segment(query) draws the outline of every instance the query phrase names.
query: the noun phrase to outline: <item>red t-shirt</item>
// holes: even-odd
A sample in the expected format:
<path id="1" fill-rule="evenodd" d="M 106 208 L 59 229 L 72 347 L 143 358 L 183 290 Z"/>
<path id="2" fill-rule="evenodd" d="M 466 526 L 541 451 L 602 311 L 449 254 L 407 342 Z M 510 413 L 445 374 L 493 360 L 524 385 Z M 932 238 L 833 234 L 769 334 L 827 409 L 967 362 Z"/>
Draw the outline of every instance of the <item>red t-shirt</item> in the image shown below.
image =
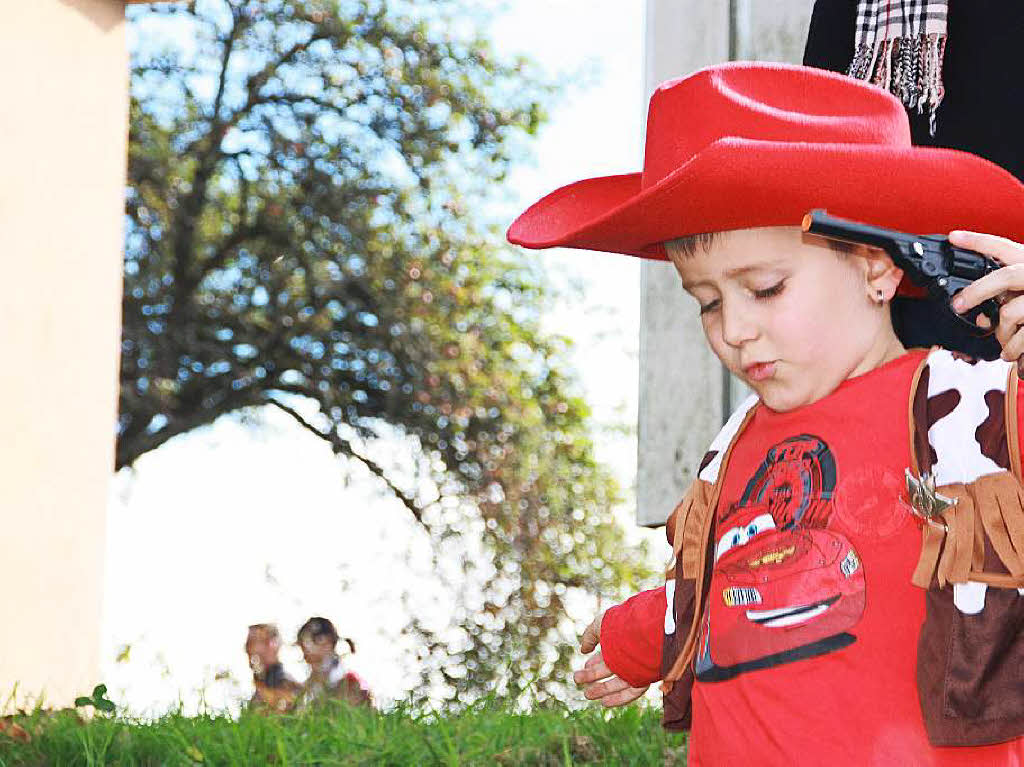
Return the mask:
<path id="1" fill-rule="evenodd" d="M 936 748 L 927 741 L 916 685 L 917 640 L 925 613 L 924 593 L 909 580 L 921 551 L 921 532 L 902 500 L 905 468 L 910 466 L 908 397 L 911 377 L 926 352 L 911 352 L 865 375 L 844 382 L 836 391 L 811 405 L 781 414 L 760 406 L 733 448 L 716 513 L 715 562 L 695 660 L 690 764 L 799 764 L 1024 766 L 1024 739 L 983 747 Z M 664 589 L 657 588 L 608 611 L 602 626 L 602 650 L 610 668 L 632 684 L 644 684 L 658 679 L 665 604 Z"/>

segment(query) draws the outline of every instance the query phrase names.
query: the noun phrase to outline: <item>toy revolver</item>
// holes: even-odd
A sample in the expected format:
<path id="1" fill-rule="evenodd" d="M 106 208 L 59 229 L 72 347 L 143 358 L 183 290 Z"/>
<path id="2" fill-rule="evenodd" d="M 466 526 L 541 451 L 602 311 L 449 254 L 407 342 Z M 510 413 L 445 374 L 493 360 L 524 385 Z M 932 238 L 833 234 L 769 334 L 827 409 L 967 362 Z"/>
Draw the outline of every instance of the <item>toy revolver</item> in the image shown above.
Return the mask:
<path id="1" fill-rule="evenodd" d="M 898 267 L 902 269 L 914 284 L 927 290 L 931 297 L 940 302 L 959 319 L 967 323 L 979 334 L 987 334 L 998 324 L 1000 303 L 993 297 L 959 315 L 948 306 L 951 299 L 961 290 L 972 282 L 1001 267 L 999 263 L 974 251 L 955 247 L 950 244 L 947 237 L 939 235 L 916 235 L 869 225 L 829 215 L 826 210 L 816 209 L 804 215 L 801 228 L 806 232 L 851 243 L 859 243 L 879 248 L 888 253 Z M 976 320 L 979 315 L 984 315 L 992 325 L 987 328 L 978 327 Z"/>

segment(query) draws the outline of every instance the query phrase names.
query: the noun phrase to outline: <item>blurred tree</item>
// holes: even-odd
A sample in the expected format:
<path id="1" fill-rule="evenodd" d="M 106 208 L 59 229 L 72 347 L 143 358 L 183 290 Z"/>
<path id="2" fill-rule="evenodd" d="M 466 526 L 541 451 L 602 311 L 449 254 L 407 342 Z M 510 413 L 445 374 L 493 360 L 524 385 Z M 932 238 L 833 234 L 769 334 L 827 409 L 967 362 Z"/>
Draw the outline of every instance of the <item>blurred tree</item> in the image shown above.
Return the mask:
<path id="1" fill-rule="evenodd" d="M 436 660 L 423 666 L 462 702 L 487 689 L 518 695 L 530 681 L 542 696 L 568 669 L 564 600 L 571 589 L 613 592 L 641 576 L 641 554 L 623 546 L 610 512 L 618 499 L 615 482 L 594 460 L 585 407 L 565 371 L 569 339 L 541 333 L 538 314 L 550 298 L 538 273 L 505 249 L 484 215 L 521 141 L 538 128 L 549 89 L 527 61 L 500 62 L 458 3 L 385 4 L 371 0 L 213 0 L 143 8 L 130 14 L 137 40 L 133 61 L 123 332 L 117 467 L 126 466 L 176 435 L 252 407 L 274 406 L 380 477 L 431 535 L 438 553 L 467 532 L 482 538 L 491 563 L 462 562 L 484 582 L 456 640 L 444 640 L 413 623 Z M 156 50 L 151 39 L 176 41 Z"/>

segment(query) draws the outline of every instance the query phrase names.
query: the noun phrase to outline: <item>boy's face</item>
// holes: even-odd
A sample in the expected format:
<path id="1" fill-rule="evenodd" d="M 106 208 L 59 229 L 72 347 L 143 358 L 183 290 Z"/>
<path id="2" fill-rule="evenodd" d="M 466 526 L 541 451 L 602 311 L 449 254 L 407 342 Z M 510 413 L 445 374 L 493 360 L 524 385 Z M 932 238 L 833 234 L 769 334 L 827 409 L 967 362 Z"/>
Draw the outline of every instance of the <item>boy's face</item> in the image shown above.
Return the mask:
<path id="1" fill-rule="evenodd" d="M 804 234 L 796 227 L 771 227 L 728 231 L 717 236 L 708 252 L 699 247 L 695 255 L 673 257 L 685 289 L 699 302 L 703 327 L 711 348 L 728 369 L 752 388 L 767 406 L 780 412 L 808 404 L 832 392 L 844 380 L 868 371 L 879 363 L 879 345 L 894 341 L 887 307 L 878 307 L 873 300 L 876 284 L 869 285 L 869 259 L 859 255 L 839 256 L 820 238 Z"/>
<path id="2" fill-rule="evenodd" d="M 253 631 L 248 639 L 246 647 L 250 660 L 250 664 L 254 671 L 261 673 L 274 664 L 278 663 L 278 658 L 280 643 L 279 637 Z"/>

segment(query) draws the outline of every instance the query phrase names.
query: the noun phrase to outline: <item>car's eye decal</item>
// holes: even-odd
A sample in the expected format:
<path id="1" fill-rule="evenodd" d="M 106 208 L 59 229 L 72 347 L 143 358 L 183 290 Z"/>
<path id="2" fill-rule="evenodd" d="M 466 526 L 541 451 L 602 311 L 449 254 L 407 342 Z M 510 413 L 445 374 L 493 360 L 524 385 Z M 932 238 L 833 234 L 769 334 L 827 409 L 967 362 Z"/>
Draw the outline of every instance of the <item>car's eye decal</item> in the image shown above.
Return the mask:
<path id="1" fill-rule="evenodd" d="M 716 561 L 729 550 L 741 544 L 745 539 L 745 533 L 741 528 L 733 527 L 726 531 L 719 541 L 716 547 L 715 556 Z"/>
<path id="2" fill-rule="evenodd" d="M 715 552 L 716 561 L 728 551 L 732 549 L 746 544 L 757 535 L 768 530 L 774 530 L 776 526 L 774 519 L 768 512 L 757 516 L 743 525 L 730 528 L 720 537 Z"/>
<path id="3" fill-rule="evenodd" d="M 776 524 L 771 514 L 765 513 L 754 518 L 747 526 L 748 536 L 748 540 L 758 534 L 766 531 L 776 529 Z"/>

